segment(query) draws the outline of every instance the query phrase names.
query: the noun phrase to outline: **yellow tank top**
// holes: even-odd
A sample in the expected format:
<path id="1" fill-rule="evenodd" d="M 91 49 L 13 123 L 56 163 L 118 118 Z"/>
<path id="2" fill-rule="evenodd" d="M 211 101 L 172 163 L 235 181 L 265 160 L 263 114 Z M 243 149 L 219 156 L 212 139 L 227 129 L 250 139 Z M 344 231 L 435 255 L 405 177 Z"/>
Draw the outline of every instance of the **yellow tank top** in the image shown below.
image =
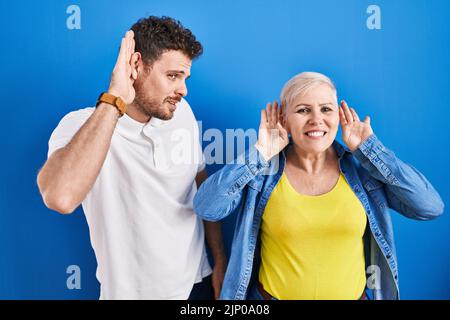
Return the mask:
<path id="1" fill-rule="evenodd" d="M 359 299 L 365 287 L 366 281 L 363 239 L 367 219 L 364 208 L 350 187 L 342 174 L 333 189 L 325 194 L 317 196 L 311 196 L 299 194 L 288 181 L 287 177 L 284 173 L 274 189 L 268 201 L 262 218 L 261 233 L 261 264 L 259 272 L 259 280 L 267 292 L 279 299 L 355 299 Z"/>

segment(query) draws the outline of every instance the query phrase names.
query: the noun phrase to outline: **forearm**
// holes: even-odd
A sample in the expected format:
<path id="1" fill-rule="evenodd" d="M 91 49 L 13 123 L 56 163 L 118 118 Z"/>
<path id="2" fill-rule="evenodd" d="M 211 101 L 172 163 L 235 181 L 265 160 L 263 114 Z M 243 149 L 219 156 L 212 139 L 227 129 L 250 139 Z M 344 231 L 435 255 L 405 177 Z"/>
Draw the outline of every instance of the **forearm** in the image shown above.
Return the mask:
<path id="1" fill-rule="evenodd" d="M 215 222 L 203 221 L 205 229 L 205 235 L 207 243 L 213 257 L 214 263 L 215 265 L 219 265 L 226 266 L 226 258 L 224 249 L 222 233 L 221 228 L 221 222 Z"/>
<path id="2" fill-rule="evenodd" d="M 70 213 L 82 202 L 92 187 L 98 175 L 103 164 L 110 146 L 112 136 L 118 119 L 119 113 L 113 106 L 101 103 L 91 116 L 75 135 L 69 143 L 64 147 L 52 154 L 43 167 L 38 176 L 38 185 L 45 203 L 48 207 L 62 213 Z"/>
<path id="3" fill-rule="evenodd" d="M 374 135 L 373 135 L 359 146 L 357 150 L 353 153 L 364 168 L 369 172 L 371 176 L 387 185 L 398 188 L 401 190 L 405 189 L 426 188 L 429 183 L 423 175 L 412 167 L 401 160 L 390 150 L 384 146 L 378 138 Z"/>
<path id="4" fill-rule="evenodd" d="M 394 155 L 395 154 L 387 148 L 373 135 L 356 150 L 354 154 L 361 164 L 370 174 L 373 177 L 384 184 L 390 206 L 395 210 L 413 218 L 425 218 L 438 215 L 443 212 L 443 204 L 439 195 L 425 176 L 413 167 L 405 163 Z"/>
<path id="5" fill-rule="evenodd" d="M 265 161 L 255 148 L 252 147 L 237 158 L 233 164 L 228 164 L 208 178 L 200 187 L 194 199 L 194 209 L 197 214 L 204 219 L 210 221 L 217 221 L 222 219 L 229 215 L 240 203 L 246 185 L 257 176 L 264 173 L 269 166 L 269 163 Z"/>

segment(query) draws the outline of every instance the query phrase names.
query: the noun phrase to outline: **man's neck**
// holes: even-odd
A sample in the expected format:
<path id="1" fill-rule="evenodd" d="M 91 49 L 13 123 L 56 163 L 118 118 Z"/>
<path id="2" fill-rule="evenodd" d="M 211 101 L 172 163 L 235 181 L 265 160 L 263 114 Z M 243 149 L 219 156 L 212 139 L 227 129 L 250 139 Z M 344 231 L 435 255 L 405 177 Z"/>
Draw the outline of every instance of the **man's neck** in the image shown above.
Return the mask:
<path id="1" fill-rule="evenodd" d="M 139 122 L 142 123 L 148 123 L 150 120 L 152 118 L 141 111 L 140 111 L 139 107 L 132 103 L 128 105 L 127 106 L 126 114 L 134 120 Z"/>

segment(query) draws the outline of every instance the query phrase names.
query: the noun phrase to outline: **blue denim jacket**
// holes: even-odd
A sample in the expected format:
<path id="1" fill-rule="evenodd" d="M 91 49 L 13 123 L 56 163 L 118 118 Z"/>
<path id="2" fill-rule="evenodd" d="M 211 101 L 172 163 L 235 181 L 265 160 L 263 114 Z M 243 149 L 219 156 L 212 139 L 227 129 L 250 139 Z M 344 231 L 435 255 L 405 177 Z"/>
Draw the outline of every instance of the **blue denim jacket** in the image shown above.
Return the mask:
<path id="1" fill-rule="evenodd" d="M 368 281 L 368 291 L 373 299 L 399 299 L 398 270 L 392 223 L 389 210 L 390 208 L 409 218 L 419 220 L 430 220 L 437 217 L 443 213 L 444 205 L 439 195 L 423 175 L 414 168 L 398 159 L 393 152 L 386 148 L 374 134 L 352 153 L 336 141 L 333 145 L 339 158 L 339 166 L 348 183 L 365 208 L 369 226 L 364 237 L 364 243 Z M 229 261 L 221 293 L 221 299 L 246 299 L 248 289 L 258 278 L 260 262 L 260 241 L 259 234 L 262 216 L 270 195 L 281 177 L 285 167 L 285 157 L 283 152 L 267 163 L 253 146 L 246 152 L 211 176 L 202 184 L 194 199 L 194 209 L 201 218 L 211 221 L 221 220 L 233 212 L 238 213 Z"/>

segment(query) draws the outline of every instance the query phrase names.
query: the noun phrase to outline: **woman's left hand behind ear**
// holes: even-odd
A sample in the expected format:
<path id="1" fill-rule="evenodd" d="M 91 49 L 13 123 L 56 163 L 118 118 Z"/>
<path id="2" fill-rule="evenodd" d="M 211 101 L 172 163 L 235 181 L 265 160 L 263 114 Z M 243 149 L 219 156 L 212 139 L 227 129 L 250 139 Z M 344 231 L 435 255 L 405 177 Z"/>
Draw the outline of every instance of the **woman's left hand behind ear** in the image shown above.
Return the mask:
<path id="1" fill-rule="evenodd" d="M 370 117 L 367 115 L 364 121 L 360 121 L 359 116 L 353 108 L 349 108 L 346 102 L 342 100 L 339 110 L 340 121 L 342 130 L 342 138 L 347 147 L 353 152 L 368 138 L 373 134 L 373 131 L 370 124 Z"/>

